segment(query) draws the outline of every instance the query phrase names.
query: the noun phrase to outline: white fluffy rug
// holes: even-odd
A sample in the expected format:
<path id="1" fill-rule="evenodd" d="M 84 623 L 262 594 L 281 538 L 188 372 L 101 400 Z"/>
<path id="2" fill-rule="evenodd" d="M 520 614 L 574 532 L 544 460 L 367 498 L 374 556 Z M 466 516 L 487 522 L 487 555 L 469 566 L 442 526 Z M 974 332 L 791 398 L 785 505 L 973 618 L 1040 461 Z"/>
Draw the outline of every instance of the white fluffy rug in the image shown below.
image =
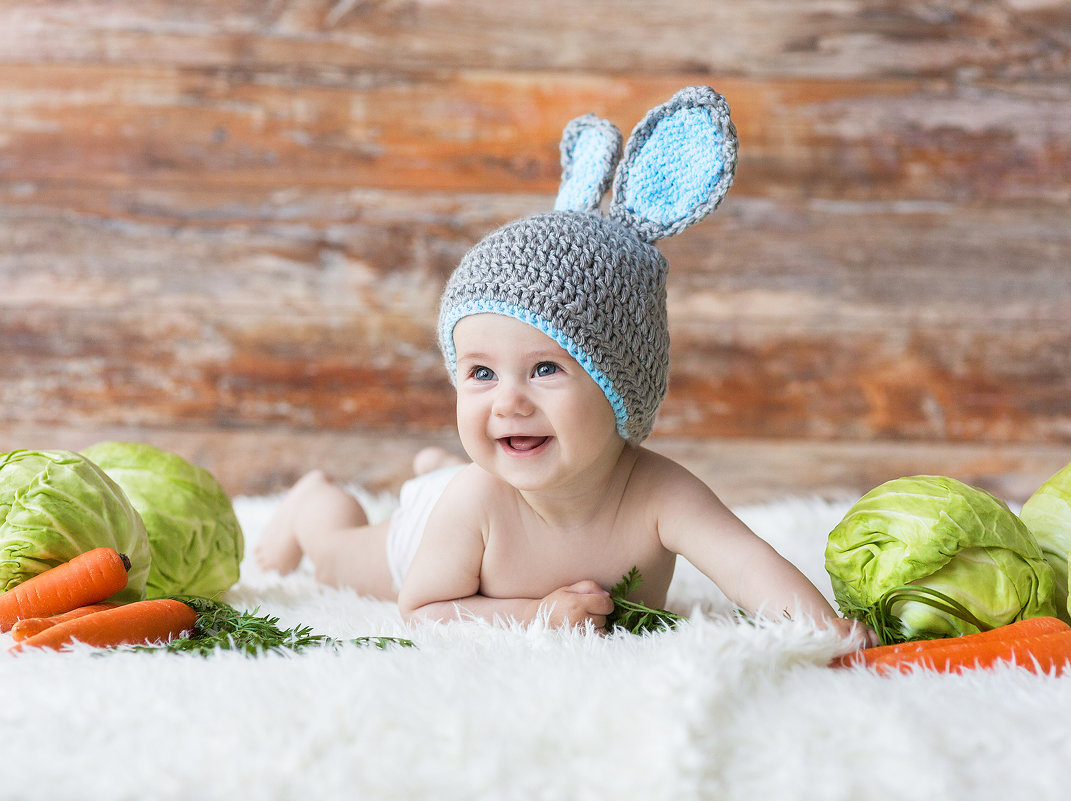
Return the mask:
<path id="1" fill-rule="evenodd" d="M 1071 762 L 1071 678 L 1059 679 L 1008 669 L 957 677 L 920 674 L 891 678 L 824 667 L 840 644 L 829 636 L 790 622 L 753 627 L 724 618 L 725 602 L 701 575 L 683 563 L 671 591 L 670 606 L 696 616 L 678 631 L 640 638 L 501 627 L 472 623 L 404 628 L 394 606 L 317 586 L 305 569 L 285 579 L 261 574 L 248 559 L 240 582 L 227 600 L 339 637 L 380 634 L 409 636 L 419 647 L 386 651 L 360 648 L 254 659 L 223 653 L 207 658 L 156 654 L 29 653 L 15 658 L 0 651 L 0 799 L 147 799 L 524 799 L 851 799 L 1065 799 Z M 846 504 L 793 499 L 737 512 L 828 592 L 821 559 L 825 536 L 846 510 Z M 253 543 L 275 499 L 239 499 L 235 505 Z"/>

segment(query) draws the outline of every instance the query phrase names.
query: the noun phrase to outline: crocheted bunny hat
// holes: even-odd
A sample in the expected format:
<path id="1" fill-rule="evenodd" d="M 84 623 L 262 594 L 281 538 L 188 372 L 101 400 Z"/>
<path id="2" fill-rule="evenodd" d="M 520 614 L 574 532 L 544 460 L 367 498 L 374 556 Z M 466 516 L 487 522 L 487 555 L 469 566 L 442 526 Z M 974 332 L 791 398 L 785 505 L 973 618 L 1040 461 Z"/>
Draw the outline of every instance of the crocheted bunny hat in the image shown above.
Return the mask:
<path id="1" fill-rule="evenodd" d="M 437 335 L 452 382 L 457 381 L 453 328 L 462 317 L 483 313 L 503 314 L 528 323 L 549 336 L 574 358 L 601 388 L 616 415 L 618 433 L 631 444 L 641 443 L 650 433 L 668 385 L 669 339 L 666 310 L 666 260 L 652 243 L 696 223 L 716 208 L 733 182 L 738 138 L 724 97 L 708 87 L 688 87 L 648 113 L 632 133 L 621 155 L 621 133 L 609 122 L 589 114 L 569 122 L 561 141 L 562 180 L 554 211 L 536 214 L 507 224 L 486 236 L 464 256 L 446 284 L 441 303 Z M 612 180 L 613 192 L 606 217 L 597 209 Z"/>

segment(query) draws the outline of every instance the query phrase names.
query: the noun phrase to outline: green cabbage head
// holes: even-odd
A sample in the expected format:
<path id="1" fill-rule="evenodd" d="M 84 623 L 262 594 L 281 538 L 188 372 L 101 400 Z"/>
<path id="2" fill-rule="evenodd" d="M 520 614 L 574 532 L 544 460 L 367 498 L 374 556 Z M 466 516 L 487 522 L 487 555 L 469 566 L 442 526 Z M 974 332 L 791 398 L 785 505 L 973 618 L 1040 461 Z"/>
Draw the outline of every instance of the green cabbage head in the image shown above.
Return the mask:
<path id="1" fill-rule="evenodd" d="M 94 548 L 109 547 L 127 555 L 131 563 L 127 587 L 112 598 L 117 601 L 134 601 L 144 598 L 150 563 L 149 542 L 141 519 L 122 490 L 95 464 L 76 453 L 59 450 L 34 451 L 17 450 L 0 455 L 0 591 L 7 591 L 28 579 Z"/>
<path id="2" fill-rule="evenodd" d="M 875 629 L 883 643 L 962 635 L 999 626 L 1019 619 L 1055 614 L 1053 572 L 1030 531 L 1008 507 L 990 494 L 950 478 L 938 476 L 917 476 L 892 480 L 863 495 L 828 536 L 825 559 L 836 599 L 844 615 L 865 621 Z"/>
<path id="3" fill-rule="evenodd" d="M 1069 555 L 1071 551 L 1071 463 L 1042 484 L 1023 506 L 1019 517 L 1034 535 L 1047 561 L 1053 569 L 1055 577 L 1055 597 L 1058 616 L 1067 622 L 1071 622 L 1071 609 L 1069 605 Z"/>
<path id="4" fill-rule="evenodd" d="M 152 557 L 147 586 L 149 597 L 182 594 L 216 597 L 232 586 L 239 579 L 239 567 L 244 551 L 243 533 L 229 497 L 209 472 L 190 463 L 176 454 L 143 443 L 101 442 L 83 451 L 83 455 L 99 465 L 126 493 L 144 521 Z"/>

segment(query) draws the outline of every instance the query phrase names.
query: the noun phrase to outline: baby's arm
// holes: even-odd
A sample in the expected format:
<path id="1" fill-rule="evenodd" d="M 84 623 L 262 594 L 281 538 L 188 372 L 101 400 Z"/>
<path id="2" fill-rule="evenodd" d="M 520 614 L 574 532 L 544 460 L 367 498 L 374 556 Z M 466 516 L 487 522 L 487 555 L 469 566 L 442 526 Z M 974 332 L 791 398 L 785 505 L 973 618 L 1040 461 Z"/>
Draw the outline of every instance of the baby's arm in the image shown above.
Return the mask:
<path id="1" fill-rule="evenodd" d="M 536 619 L 544 607 L 548 610 L 550 625 L 575 625 L 591 620 L 596 627 L 604 627 L 613 604 L 608 592 L 592 581 L 583 581 L 558 589 L 542 598 L 496 598 L 480 594 L 480 574 L 484 551 L 483 527 L 485 522 L 479 490 L 464 471 L 453 480 L 431 513 L 419 548 L 399 593 L 399 609 L 405 619 L 450 620 L 470 616 L 493 620 L 497 617 L 526 622 Z"/>
<path id="2" fill-rule="evenodd" d="M 727 508 L 707 486 L 680 466 L 667 462 L 660 466 L 659 492 L 653 495 L 660 499 L 657 516 L 659 538 L 666 548 L 685 557 L 719 587 L 729 599 L 746 611 L 768 617 L 787 615 L 794 618 L 805 617 L 834 629 L 843 635 L 859 633 L 866 644 L 877 644 L 877 637 L 868 627 L 839 617 L 824 596 L 807 577 L 766 542 L 755 534 Z"/>
<path id="3" fill-rule="evenodd" d="M 408 620 L 416 619 L 445 621 L 470 616 L 491 620 L 498 618 L 515 620 L 519 622 L 533 622 L 545 608 L 550 626 L 569 625 L 580 625 L 590 620 L 596 628 L 605 628 L 607 615 L 614 608 L 609 593 L 593 581 L 587 580 L 557 590 L 541 599 L 525 598 L 494 598 L 476 593 L 450 600 L 434 601 L 413 607 L 398 600 L 404 618 Z"/>

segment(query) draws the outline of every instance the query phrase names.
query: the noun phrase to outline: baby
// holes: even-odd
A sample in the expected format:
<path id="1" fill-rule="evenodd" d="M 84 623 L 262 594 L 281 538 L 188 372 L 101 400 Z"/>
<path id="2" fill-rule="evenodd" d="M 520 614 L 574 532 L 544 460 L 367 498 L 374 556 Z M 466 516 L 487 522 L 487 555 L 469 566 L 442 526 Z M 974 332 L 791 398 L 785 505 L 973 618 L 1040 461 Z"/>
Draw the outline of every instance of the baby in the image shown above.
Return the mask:
<path id="1" fill-rule="evenodd" d="M 441 451 L 425 450 L 416 458 L 417 477 L 402 487 L 399 509 L 390 519 L 372 526 L 356 499 L 317 471 L 304 476 L 288 494 L 262 536 L 255 556 L 262 567 L 287 573 L 307 555 L 320 581 L 398 602 L 403 617 L 440 620 L 471 616 L 531 621 L 544 614 L 551 624 L 604 626 L 613 606 L 608 590 L 635 566 L 644 579 L 633 598 L 655 608 L 664 606 L 678 554 L 688 559 L 740 607 L 754 614 L 808 618 L 854 638 L 856 645 L 877 642 L 871 630 L 840 618 L 805 576 L 735 517 L 705 484 L 679 465 L 642 447 L 666 392 L 669 358 L 665 259 L 652 243 L 703 218 L 718 205 L 731 184 L 736 163 L 736 135 L 723 97 L 705 86 L 684 89 L 638 124 L 621 156 L 621 136 L 611 124 L 589 115 L 570 122 L 562 141 L 563 181 L 554 211 L 514 221 L 487 236 L 464 257 L 443 292 L 438 329 L 439 343 L 457 393 L 457 424 L 462 445 L 472 462 L 464 464 Z M 612 178 L 614 189 L 607 216 L 597 210 Z"/>

